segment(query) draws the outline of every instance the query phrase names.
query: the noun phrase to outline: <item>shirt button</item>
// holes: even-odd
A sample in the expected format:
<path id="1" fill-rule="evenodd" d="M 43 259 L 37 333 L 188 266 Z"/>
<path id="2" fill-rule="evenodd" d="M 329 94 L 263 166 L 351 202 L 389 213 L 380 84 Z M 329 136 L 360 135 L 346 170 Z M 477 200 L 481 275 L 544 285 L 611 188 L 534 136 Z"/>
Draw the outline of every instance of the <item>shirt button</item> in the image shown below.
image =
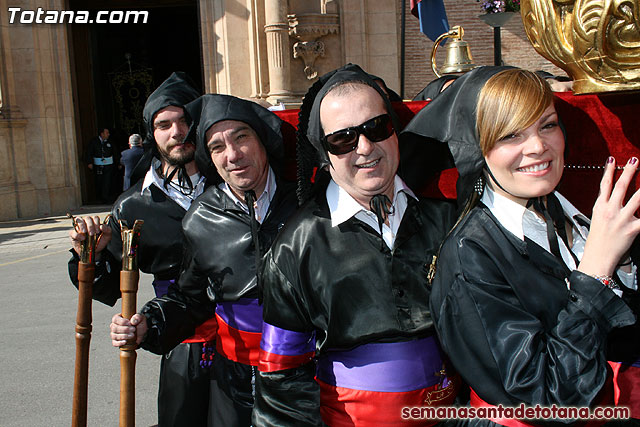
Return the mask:
<path id="1" fill-rule="evenodd" d="M 396 289 L 396 295 L 399 297 L 403 297 L 405 293 L 404 294 L 404 290 L 400 289 Z"/>
<path id="2" fill-rule="evenodd" d="M 572 293 L 569 295 L 569 299 L 573 302 L 577 302 L 578 300 L 578 298 L 576 294 Z"/>

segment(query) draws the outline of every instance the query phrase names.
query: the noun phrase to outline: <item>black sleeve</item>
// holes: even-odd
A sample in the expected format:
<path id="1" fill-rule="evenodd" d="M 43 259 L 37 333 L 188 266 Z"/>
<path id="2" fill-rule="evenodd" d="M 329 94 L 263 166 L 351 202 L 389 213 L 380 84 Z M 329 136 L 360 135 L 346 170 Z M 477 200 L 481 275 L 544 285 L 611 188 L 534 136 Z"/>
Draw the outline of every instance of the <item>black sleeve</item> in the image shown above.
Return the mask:
<path id="1" fill-rule="evenodd" d="M 263 368 L 265 351 L 261 351 L 261 364 L 257 379 L 258 392 L 255 400 L 252 423 L 256 426 L 318 426 L 323 425 L 320 414 L 320 388 L 315 379 L 315 362 L 312 360 L 302 364 L 296 362 L 286 365 L 287 369 L 270 370 Z M 269 334 L 269 337 L 286 341 L 283 337 L 291 331 L 310 333 L 314 330 L 305 308 L 306 304 L 303 298 L 294 288 L 287 277 L 274 260 L 271 252 L 269 252 L 261 270 L 262 281 L 264 289 L 264 305 L 263 314 L 265 323 L 277 327 L 276 332 Z M 263 344 L 271 345 L 263 333 Z M 287 265 L 295 264 L 292 255 Z M 295 273 L 287 272 L 291 276 Z"/>
<path id="2" fill-rule="evenodd" d="M 105 249 L 96 256 L 94 280 L 92 290 L 92 298 L 105 304 L 113 307 L 120 297 L 120 273 L 122 266 L 121 255 L 122 245 L 120 225 L 113 215 L 109 222 L 112 234 L 111 240 Z M 72 256 L 68 263 L 69 276 L 73 285 L 78 289 L 78 264 L 80 260 L 79 255 L 72 249 L 70 249 Z"/>
<path id="3" fill-rule="evenodd" d="M 615 329 L 610 333 L 609 338 L 608 360 L 630 364 L 637 362 L 640 358 L 640 321 L 637 320 L 633 325 Z M 635 313 L 636 319 L 640 319 L 640 292 L 624 287 L 622 299 L 631 309 Z"/>
<path id="4" fill-rule="evenodd" d="M 120 270 L 119 266 L 120 264 L 107 250 L 103 250 L 97 257 L 95 268 L 95 275 L 92 290 L 92 299 L 103 303 L 110 306 L 114 306 L 121 295 L 120 291 L 119 274 Z M 78 266 L 80 259 L 75 250 L 70 249 L 72 256 L 68 263 L 69 276 L 72 283 L 77 289 L 79 285 L 78 278 Z"/>
<path id="5" fill-rule="evenodd" d="M 149 330 L 140 347 L 157 354 L 164 354 L 168 352 L 185 339 L 193 335 L 197 326 L 212 317 L 215 313 L 215 306 L 207 296 L 207 290 L 208 282 L 198 265 L 196 256 L 191 251 L 192 246 L 185 237 L 184 255 L 182 263 L 183 267 L 179 279 L 169 287 L 167 295 L 155 298 L 147 303 L 140 312 L 147 318 Z"/>
<path id="6" fill-rule="evenodd" d="M 295 368 L 271 372 L 260 372 L 256 379 L 256 394 L 253 413 L 252 424 L 257 427 L 286 426 L 325 426 L 319 415 L 320 399 L 320 393 L 319 386 L 314 379 L 315 373 L 315 363 L 309 363 Z"/>
<path id="7" fill-rule="evenodd" d="M 465 243 L 464 239 L 451 239 L 444 245 L 439 261 L 450 263 L 450 267 L 441 269 L 436 275 L 431 301 L 432 311 L 442 345 L 456 368 L 479 396 L 491 404 L 524 402 L 548 405 L 553 403 L 564 406 L 587 406 L 593 402 L 605 382 L 608 368 L 606 354 L 607 335 L 612 328 L 628 325 L 634 321 L 634 316 L 626 304 L 609 289 L 593 278 L 577 271 L 572 272 L 569 278 L 570 290 L 566 291 L 566 305 L 559 312 L 554 325 L 544 325 L 535 313 L 529 312 L 514 292 L 508 278 L 500 280 L 493 263 L 494 257 L 478 245 Z M 558 280 L 558 286 L 565 286 L 564 282 Z"/>

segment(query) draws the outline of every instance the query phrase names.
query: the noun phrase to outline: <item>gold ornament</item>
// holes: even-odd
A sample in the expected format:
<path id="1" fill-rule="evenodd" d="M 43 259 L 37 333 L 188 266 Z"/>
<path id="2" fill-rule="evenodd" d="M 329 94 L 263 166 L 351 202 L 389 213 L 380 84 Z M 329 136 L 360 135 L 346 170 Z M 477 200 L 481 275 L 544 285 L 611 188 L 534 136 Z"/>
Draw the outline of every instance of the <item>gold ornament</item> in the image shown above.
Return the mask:
<path id="1" fill-rule="evenodd" d="M 574 79 L 573 90 L 575 94 L 621 91 L 640 90 L 640 0 L 521 0 L 521 13 L 525 30 L 530 40 L 537 52 L 568 73 Z"/>

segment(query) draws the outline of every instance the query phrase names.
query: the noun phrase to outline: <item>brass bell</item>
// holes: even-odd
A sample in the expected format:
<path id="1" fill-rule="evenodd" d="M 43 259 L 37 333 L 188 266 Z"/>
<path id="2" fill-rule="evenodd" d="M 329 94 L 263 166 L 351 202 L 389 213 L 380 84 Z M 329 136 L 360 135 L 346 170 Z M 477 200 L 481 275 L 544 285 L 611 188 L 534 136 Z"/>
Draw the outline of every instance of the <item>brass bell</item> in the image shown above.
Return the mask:
<path id="1" fill-rule="evenodd" d="M 434 74 L 439 78 L 443 74 L 449 74 L 464 73 L 476 67 L 473 62 L 472 57 L 468 43 L 462 40 L 464 32 L 462 26 L 453 26 L 450 31 L 439 36 L 436 40 L 432 49 L 431 56 L 431 64 Z M 446 54 L 445 61 L 439 73 L 436 67 L 436 53 L 439 45 L 445 38 L 454 38 L 450 42 L 446 49 Z"/>

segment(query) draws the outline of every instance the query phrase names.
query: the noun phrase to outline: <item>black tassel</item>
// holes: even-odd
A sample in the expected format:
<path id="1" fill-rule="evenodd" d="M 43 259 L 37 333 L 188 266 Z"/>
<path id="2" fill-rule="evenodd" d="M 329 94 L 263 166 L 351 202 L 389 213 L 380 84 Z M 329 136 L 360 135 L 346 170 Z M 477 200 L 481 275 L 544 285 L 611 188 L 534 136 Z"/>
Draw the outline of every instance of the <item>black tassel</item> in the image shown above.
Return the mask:
<path id="1" fill-rule="evenodd" d="M 377 194 L 372 197 L 369 204 L 370 206 L 370 210 L 376 215 L 378 222 L 382 246 L 381 247 L 381 251 L 383 251 L 385 246 L 383 235 L 383 225 L 389 216 L 392 212 L 392 205 L 391 201 L 387 195 L 383 194 Z"/>
<path id="2" fill-rule="evenodd" d="M 248 207 L 251 224 L 251 231 L 254 247 L 255 261 L 256 277 L 259 299 L 260 304 L 262 300 L 262 289 L 259 272 L 260 272 L 261 258 L 258 229 L 258 223 L 255 217 L 255 210 L 256 196 L 254 190 L 249 190 L 244 193 L 245 201 Z"/>
<path id="3" fill-rule="evenodd" d="M 166 190 L 170 184 L 175 187 L 182 193 L 187 196 L 191 195 L 194 191 L 193 184 L 186 170 L 186 166 L 184 165 L 174 167 L 165 177 L 162 170 L 160 175 L 163 180 L 163 185 Z M 173 177 L 177 175 L 177 184 L 173 183 Z"/>
<path id="4" fill-rule="evenodd" d="M 546 225 L 547 237 L 551 252 L 559 261 L 566 265 L 562 257 L 557 239 L 557 235 L 562 239 L 574 260 L 577 266 L 579 263 L 578 259 L 570 248 L 566 231 L 566 223 L 564 213 L 561 205 L 555 194 L 551 193 L 546 196 L 547 205 L 544 202 L 543 197 L 538 197 L 530 199 L 527 204 L 527 207 L 533 206 L 534 210 L 544 217 Z"/>

